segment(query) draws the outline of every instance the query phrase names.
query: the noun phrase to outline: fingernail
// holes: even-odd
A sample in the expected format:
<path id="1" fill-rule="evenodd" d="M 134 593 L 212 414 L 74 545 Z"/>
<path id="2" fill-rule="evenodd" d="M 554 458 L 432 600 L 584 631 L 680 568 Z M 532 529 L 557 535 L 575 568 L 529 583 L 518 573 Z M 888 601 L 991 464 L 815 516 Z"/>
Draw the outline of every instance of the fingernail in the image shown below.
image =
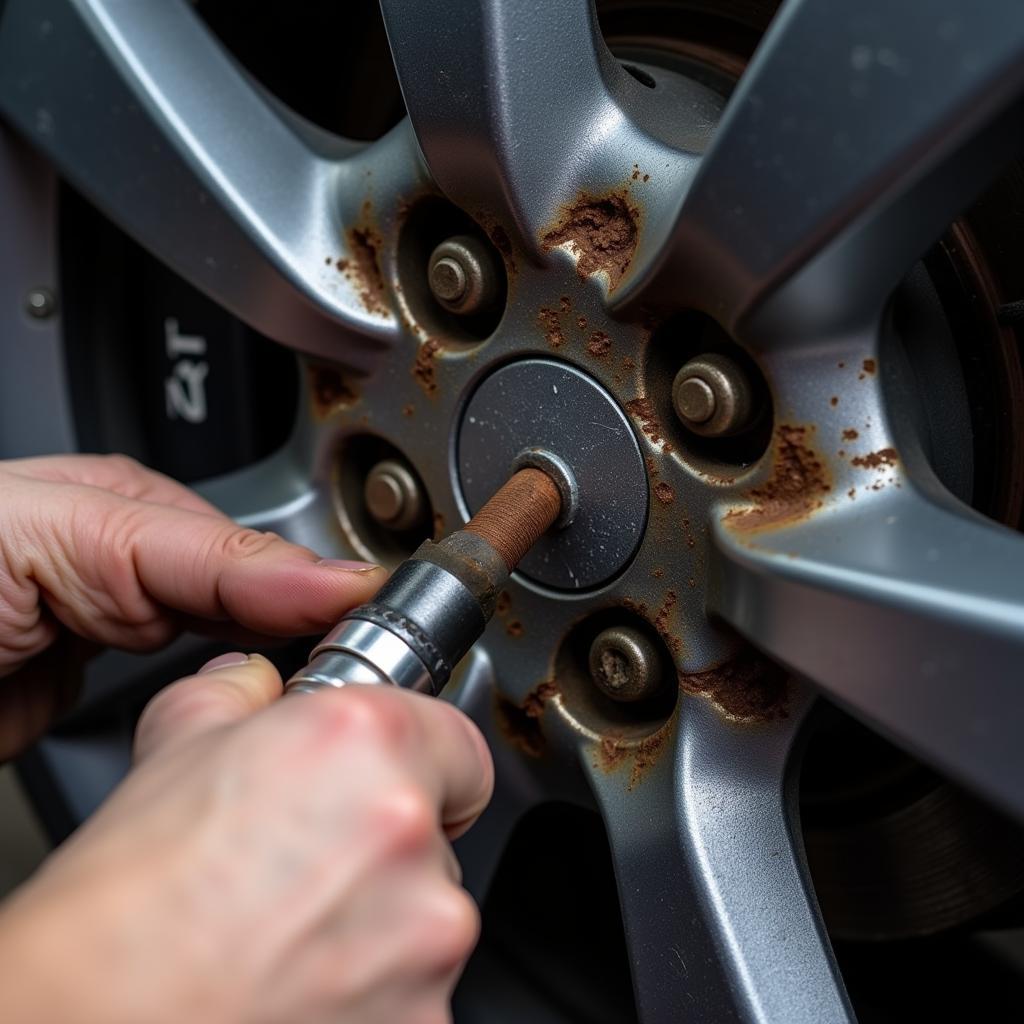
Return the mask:
<path id="1" fill-rule="evenodd" d="M 248 655 L 240 652 L 229 652 L 216 657 L 212 659 L 205 664 L 198 670 L 198 674 L 203 674 L 224 668 L 235 667 L 245 664 L 249 660 Z"/>
<path id="2" fill-rule="evenodd" d="M 323 567 L 338 569 L 349 572 L 366 574 L 379 570 L 381 566 L 363 561 L 346 560 L 338 559 L 322 559 L 316 564 Z"/>

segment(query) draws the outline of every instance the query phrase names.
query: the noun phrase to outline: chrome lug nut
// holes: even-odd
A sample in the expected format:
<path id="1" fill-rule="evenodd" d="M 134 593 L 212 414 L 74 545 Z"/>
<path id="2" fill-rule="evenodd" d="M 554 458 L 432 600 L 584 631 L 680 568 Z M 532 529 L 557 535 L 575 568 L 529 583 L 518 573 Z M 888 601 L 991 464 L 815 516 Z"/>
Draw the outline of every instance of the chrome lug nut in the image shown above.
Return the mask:
<path id="1" fill-rule="evenodd" d="M 709 353 L 690 360 L 680 369 L 673 383 L 672 394 L 673 406 L 682 424 L 690 430 L 703 436 L 726 436 L 740 432 L 749 425 L 753 417 L 753 400 L 749 384 L 741 367 L 732 359 L 716 353 Z"/>
<path id="2" fill-rule="evenodd" d="M 589 654 L 589 667 L 593 681 L 601 691 L 614 700 L 622 702 L 632 702 L 651 697 L 659 691 L 664 681 L 663 661 L 655 645 L 639 630 L 622 626 L 606 628 L 593 641 Z"/>
<path id="3" fill-rule="evenodd" d="M 411 471 L 398 460 L 388 459 L 380 462 L 368 473 L 364 486 L 364 503 L 369 516 L 381 526 L 394 531 L 402 531 L 410 528 L 422 517 L 425 506 L 425 500 L 419 482 Z"/>
<path id="4" fill-rule="evenodd" d="M 482 242 L 471 236 L 455 236 L 443 242 L 434 249 L 428 264 L 428 283 L 434 297 L 446 310 L 463 315 L 474 314 L 485 310 L 495 302 L 498 290 L 497 272 L 491 254 Z"/>

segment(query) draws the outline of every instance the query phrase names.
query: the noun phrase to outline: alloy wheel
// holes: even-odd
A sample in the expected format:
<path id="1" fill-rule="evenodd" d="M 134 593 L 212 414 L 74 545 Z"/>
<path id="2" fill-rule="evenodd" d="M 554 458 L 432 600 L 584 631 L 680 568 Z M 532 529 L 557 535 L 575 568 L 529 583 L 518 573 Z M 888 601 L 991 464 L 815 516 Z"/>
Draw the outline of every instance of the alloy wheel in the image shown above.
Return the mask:
<path id="1" fill-rule="evenodd" d="M 949 397 L 949 419 L 930 420 L 892 299 L 918 260 L 1018 151 L 1024 26 L 1012 3 L 942 0 L 913 10 L 872 0 L 848 11 L 818 0 L 786 3 L 733 92 L 634 42 L 610 51 L 589 0 L 533 5 L 477 0 L 458 12 L 436 1 L 381 4 L 408 117 L 370 145 L 338 137 L 299 118 L 230 60 L 189 5 L 148 0 L 8 0 L 0 15 L 0 112 L 60 173 L 160 260 L 255 330 L 301 355 L 300 410 L 288 442 L 265 461 L 201 486 L 208 497 L 237 518 L 325 552 L 397 561 L 425 534 L 461 524 L 516 450 L 540 444 L 587 473 L 588 514 L 565 528 L 508 589 L 497 618 L 447 694 L 481 725 L 495 752 L 499 784 L 493 807 L 460 847 L 468 888 L 483 899 L 517 823 L 551 800 L 600 811 L 611 851 L 639 1020 L 843 1021 L 853 1018 L 807 870 L 796 813 L 796 749 L 818 694 L 1017 819 L 1024 811 L 1016 694 L 1024 636 L 1024 541 L 971 508 L 955 427 L 963 393 Z M 83 721 L 129 689 L 142 694 L 194 659 L 197 641 L 185 640 L 156 660 L 111 655 L 75 713 Z M 56 738 L 111 784 L 126 765 Z M 473 277 L 478 259 L 487 300 L 461 309 L 460 272 Z M 622 701 L 615 674 L 642 665 L 649 687 Z M 705 429 L 740 391 L 747 414 Z M 101 788 L 92 777 L 80 794 L 83 813 Z M 428 273 L 447 254 L 450 280 Z"/>

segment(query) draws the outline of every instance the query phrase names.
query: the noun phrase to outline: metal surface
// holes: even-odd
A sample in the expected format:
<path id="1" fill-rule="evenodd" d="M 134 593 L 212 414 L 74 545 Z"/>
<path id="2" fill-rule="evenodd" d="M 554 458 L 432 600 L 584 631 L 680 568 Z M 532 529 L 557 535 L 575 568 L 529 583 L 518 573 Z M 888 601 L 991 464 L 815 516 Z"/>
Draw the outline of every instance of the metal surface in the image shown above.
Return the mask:
<path id="1" fill-rule="evenodd" d="M 473 393 L 463 413 L 457 444 L 460 483 L 468 509 L 473 512 L 496 490 L 522 451 L 536 447 L 551 452 L 568 466 L 578 485 L 579 501 L 571 525 L 542 539 L 520 565 L 520 573 L 537 582 L 566 590 L 591 588 L 603 583 L 624 569 L 641 539 L 647 518 L 647 480 L 642 458 L 628 420 L 609 394 L 593 380 L 569 365 L 537 359 L 510 364 L 489 375 Z"/>
<path id="2" fill-rule="evenodd" d="M 488 309 L 494 304 L 498 292 L 497 273 L 493 256 L 483 243 L 471 236 L 457 236 L 440 243 L 431 254 L 427 272 L 429 285 L 435 298 L 448 310 L 463 315 L 471 315 Z"/>
<path id="3" fill-rule="evenodd" d="M 288 680 L 287 692 L 312 692 L 326 688 L 341 688 L 346 685 L 368 685 L 391 684 L 417 691 L 435 693 L 432 675 L 413 649 L 393 632 L 377 624 L 360 619 L 345 618 L 314 648 L 307 665 Z"/>
<path id="4" fill-rule="evenodd" d="M 679 371 L 673 383 L 672 392 L 673 405 L 677 415 L 687 428 L 703 436 L 722 437 L 738 433 L 748 426 L 754 414 L 751 389 L 740 366 L 727 357 L 714 352 L 688 361 Z"/>
<path id="5" fill-rule="evenodd" d="M 630 702 L 654 696 L 667 682 L 666 667 L 656 647 L 645 635 L 635 628 L 618 626 L 605 629 L 593 641 L 589 654 L 589 667 L 594 683 L 608 696 L 617 701 Z"/>
<path id="6" fill-rule="evenodd" d="M 426 503 L 418 482 L 408 468 L 395 460 L 384 460 L 373 468 L 367 476 L 364 488 L 364 502 L 371 517 L 382 526 L 395 530 L 405 530 L 414 525 L 422 515 Z"/>
<path id="7" fill-rule="evenodd" d="M 0 27 L 0 113 L 64 171 L 67 177 L 129 233 L 186 278 L 268 336 L 303 350 L 329 356 L 344 352 L 350 361 L 366 366 L 380 342 L 396 336 L 398 326 L 389 308 L 362 301 L 363 283 L 338 272 L 337 260 L 359 262 L 358 228 L 366 195 L 358 187 L 371 172 L 378 187 L 417 190 L 422 178 L 412 139 L 404 132 L 370 152 L 315 131 L 269 100 L 212 39 L 188 4 L 151 0 L 16 0 L 7 4 Z"/>
<path id="8" fill-rule="evenodd" d="M 1024 72 L 1024 23 L 1014 2 L 786 2 L 728 106 L 707 87 L 647 64 L 652 89 L 622 69 L 603 44 L 591 3 L 525 4 L 471 0 L 456 19 L 440 0 L 384 1 L 384 15 L 410 120 L 366 148 L 326 136 L 270 101 L 206 33 L 187 5 L 153 0 L 8 0 L 0 24 L 0 114 L 67 177 L 177 271 L 269 336 L 353 370 L 345 400 L 323 409 L 307 396 L 294 437 L 279 455 L 204 490 L 227 511 L 331 555 L 351 555 L 359 544 L 337 521 L 332 497 L 339 444 L 370 432 L 396 446 L 421 475 L 435 515 L 451 529 L 524 448 L 542 444 L 602 490 L 612 517 L 603 533 L 586 507 L 505 592 L 496 617 L 451 695 L 480 723 L 497 756 L 497 800 L 460 846 L 467 885 L 482 895 L 514 823 L 541 799 L 600 806 L 612 844 L 641 1022 L 731 1020 L 800 1024 L 849 1020 L 851 1015 L 805 872 L 789 787 L 789 755 L 812 690 L 792 682 L 777 705 L 737 704 L 728 667 L 742 646 L 719 616 L 870 725 L 976 791 L 1024 818 L 1024 748 L 1019 742 L 1019 667 L 1024 657 L 1024 540 L 976 516 L 939 485 L 925 456 L 963 438 L 923 435 L 916 409 L 929 401 L 889 342 L 888 296 L 914 260 L 1020 145 L 1014 116 Z M 29 288 L 56 285 L 42 175 L 23 152 L 12 164 L 5 135 L 1 184 L 14 212 L 0 241 L 4 262 L 0 438 L 8 455 L 72 448 L 55 317 L 35 322 L 23 310 Z M 771 389 L 776 418 L 768 451 L 749 465 L 710 459 L 677 430 L 648 319 L 694 307 L 714 315 L 756 359 Z M 419 321 L 400 283 L 399 226 L 410 207 L 436 188 L 475 219 L 504 253 L 510 300 L 493 334 L 473 345 Z M 627 607 L 654 628 L 671 653 L 682 691 L 676 713 L 663 724 L 597 720 L 552 681 L 552 659 L 578 621 Z M 85 814 L 129 763 L 127 727 L 111 740 L 49 739 L 76 814 Z M 105 656 L 108 673 L 91 675 L 80 722 L 103 700 L 129 700 L 141 662 Z M 171 679 L 181 666 L 156 656 L 146 670 Z"/>
<path id="9" fill-rule="evenodd" d="M 716 402 L 715 393 L 707 382 L 686 372 L 681 371 L 673 390 L 673 400 L 677 415 L 687 424 L 701 424 L 707 422 L 716 412 Z"/>
<path id="10" fill-rule="evenodd" d="M 0 451 L 0 457 L 20 457 L 70 451 L 76 448 L 58 315 L 42 319 L 26 314 L 25 296 L 44 281 L 56 287 L 57 271 L 55 212 L 56 181 L 51 168 L 21 140 L 0 125 L 0 214 L 5 228 L 0 233 Z"/>
<path id="11" fill-rule="evenodd" d="M 573 472 L 565 461 L 553 453 L 542 448 L 527 448 L 518 454 L 512 464 L 512 472 L 525 467 L 533 467 L 543 471 L 556 483 L 561 501 L 561 511 L 554 525 L 556 529 L 563 529 L 572 523 L 577 513 L 579 505 L 579 488 Z"/>
<path id="12" fill-rule="evenodd" d="M 30 316 L 40 319 L 45 319 L 51 316 L 56 312 L 57 306 L 56 296 L 47 288 L 33 288 L 28 293 L 25 300 L 25 307 Z"/>

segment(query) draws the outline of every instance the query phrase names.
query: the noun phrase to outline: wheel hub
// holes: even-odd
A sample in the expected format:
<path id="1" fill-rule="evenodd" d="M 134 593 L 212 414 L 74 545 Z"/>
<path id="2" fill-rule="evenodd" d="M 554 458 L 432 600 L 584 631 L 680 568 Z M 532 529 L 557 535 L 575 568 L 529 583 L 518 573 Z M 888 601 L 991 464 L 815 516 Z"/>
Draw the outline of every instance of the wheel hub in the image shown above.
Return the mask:
<path id="1" fill-rule="evenodd" d="M 470 396 L 459 427 L 457 447 L 458 473 L 466 509 L 472 515 L 500 485 L 519 456 L 536 448 L 558 457 L 572 473 L 580 498 L 572 523 L 543 537 L 520 566 L 520 573 L 530 580 L 558 589 L 571 591 L 597 587 L 619 574 L 634 555 L 646 527 L 648 508 L 648 482 L 642 456 L 627 417 L 610 394 L 591 377 L 570 365 L 545 359 L 528 359 L 503 366 L 485 378 Z"/>

